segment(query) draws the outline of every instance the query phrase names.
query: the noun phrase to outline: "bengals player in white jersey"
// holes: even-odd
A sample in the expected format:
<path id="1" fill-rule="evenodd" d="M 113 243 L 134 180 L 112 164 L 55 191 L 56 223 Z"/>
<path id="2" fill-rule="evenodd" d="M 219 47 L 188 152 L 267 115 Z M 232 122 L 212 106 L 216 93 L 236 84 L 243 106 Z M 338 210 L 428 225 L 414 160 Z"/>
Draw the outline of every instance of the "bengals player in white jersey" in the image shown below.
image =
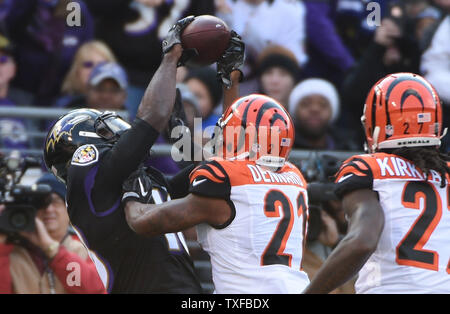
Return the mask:
<path id="1" fill-rule="evenodd" d="M 450 293 L 450 177 L 449 158 L 438 151 L 443 136 L 441 104 L 435 89 L 423 78 L 418 75 L 409 73 L 390 74 L 376 83 L 368 94 L 362 119 L 370 154 L 354 156 L 344 162 L 336 176 L 337 194 L 342 198 L 343 206 L 349 221 L 349 232 L 335 249 L 306 289 L 305 293 L 327 293 L 359 273 L 355 287 L 357 293 Z"/>
<path id="2" fill-rule="evenodd" d="M 300 293 L 309 282 L 308 276 L 302 269 L 302 258 L 308 213 L 307 208 L 307 185 L 300 171 L 286 160 L 294 142 L 294 129 L 291 118 L 285 109 L 273 99 L 262 95 L 251 95 L 239 99 L 226 110 L 219 122 L 220 133 L 216 135 L 220 142 L 220 151 L 216 156 L 199 165 L 190 175 L 190 194 L 184 198 L 167 202 L 160 205 L 146 204 L 145 194 L 151 189 L 151 184 L 143 171 L 139 172 L 124 185 L 126 202 L 126 214 L 129 225 L 137 233 L 151 236 L 197 226 L 198 241 L 211 258 L 213 280 L 216 293 Z"/>

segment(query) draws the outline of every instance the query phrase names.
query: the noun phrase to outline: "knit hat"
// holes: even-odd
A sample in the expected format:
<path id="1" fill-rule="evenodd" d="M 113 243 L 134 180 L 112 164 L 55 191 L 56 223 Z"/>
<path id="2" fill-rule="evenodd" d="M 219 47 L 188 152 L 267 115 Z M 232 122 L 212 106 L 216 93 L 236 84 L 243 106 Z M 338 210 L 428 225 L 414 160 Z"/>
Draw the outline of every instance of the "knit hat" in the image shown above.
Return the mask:
<path id="1" fill-rule="evenodd" d="M 318 94 L 324 97 L 329 101 L 332 111 L 331 122 L 334 122 L 337 118 L 339 114 L 340 109 L 340 105 L 339 96 L 337 91 L 333 84 L 323 79 L 317 78 L 313 78 L 304 80 L 298 84 L 292 91 L 290 95 L 289 102 L 289 112 L 294 118 L 296 110 L 299 103 L 303 98 L 314 94 Z"/>
<path id="2" fill-rule="evenodd" d="M 297 62 L 289 57 L 283 54 L 273 53 L 275 54 L 270 54 L 265 57 L 261 60 L 259 65 L 257 69 L 258 76 L 261 76 L 264 72 L 273 67 L 279 67 L 284 69 L 291 74 L 295 81 L 297 81 L 300 73 L 300 68 Z"/>
<path id="3" fill-rule="evenodd" d="M 219 103 L 221 101 L 223 92 L 222 87 L 217 77 L 217 72 L 211 68 L 205 67 L 203 68 L 196 68 L 190 69 L 186 78 L 183 82 L 187 82 L 190 79 L 197 79 L 205 85 L 209 92 L 211 96 L 213 102 L 213 106 L 216 107 Z"/>
<path id="4" fill-rule="evenodd" d="M 257 73 L 260 77 L 264 72 L 273 67 L 279 67 L 284 69 L 290 73 L 293 77 L 295 82 L 298 80 L 300 72 L 300 67 L 298 63 L 297 59 L 294 53 L 290 50 L 282 46 L 276 45 L 268 45 L 264 50 L 259 53 L 257 60 Z"/>

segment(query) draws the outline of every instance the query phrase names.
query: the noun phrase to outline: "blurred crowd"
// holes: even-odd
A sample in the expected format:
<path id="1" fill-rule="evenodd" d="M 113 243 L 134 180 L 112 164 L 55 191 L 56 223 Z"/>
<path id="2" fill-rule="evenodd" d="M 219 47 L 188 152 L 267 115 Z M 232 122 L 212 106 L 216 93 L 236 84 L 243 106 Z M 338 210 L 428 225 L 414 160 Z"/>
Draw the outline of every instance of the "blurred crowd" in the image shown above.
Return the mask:
<path id="1" fill-rule="evenodd" d="M 162 55 L 161 42 L 171 25 L 183 16 L 208 14 L 218 16 L 242 37 L 246 45 L 245 78 L 240 87 L 240 94 L 264 93 L 278 100 L 291 113 L 296 129 L 294 148 L 312 150 L 343 151 L 363 151 L 363 134 L 360 120 L 366 96 L 371 86 L 385 75 L 395 72 L 412 72 L 422 74 L 435 86 L 443 102 L 445 127 L 450 125 L 450 43 L 450 0 L 377 0 L 375 5 L 367 0 L 70 0 L 0 0 L 0 107 L 71 108 L 87 107 L 102 110 L 126 110 L 131 121 L 134 117 L 146 87 L 160 63 Z M 177 78 L 189 126 L 193 132 L 199 126 L 193 124 L 194 118 L 202 118 L 201 129 L 214 125 L 221 115 L 222 89 L 213 66 L 202 68 L 178 67 Z M 312 275 L 346 231 L 346 223 L 338 204 L 331 199 L 312 204 L 311 228 L 306 262 Z M 30 131 L 47 132 L 53 120 L 0 117 L 0 148 L 13 149 L 42 148 L 43 139 L 29 136 Z M 153 159 L 154 165 L 167 174 L 176 173 L 181 167 L 168 156 Z M 157 143 L 166 143 L 169 135 L 163 134 Z M 448 139 L 441 148 L 445 153 L 450 150 Z M 350 287 L 343 287 L 341 292 L 352 292 Z M 317 204 L 322 210 L 312 210 Z"/>
<path id="2" fill-rule="evenodd" d="M 446 38 L 450 28 L 450 0 L 379 0 L 375 8 L 366 0 L 195 0 L 0 0 L 0 106 L 33 106 L 39 108 L 74 108 L 87 107 L 100 109 L 127 110 L 132 120 L 148 83 L 161 60 L 161 40 L 175 21 L 184 16 L 210 14 L 218 16 L 243 37 L 246 44 L 245 80 L 241 85 L 241 94 L 264 93 L 276 99 L 288 109 L 294 119 L 296 128 L 295 148 L 317 150 L 361 150 L 363 138 L 359 120 L 367 92 L 372 84 L 387 74 L 400 71 L 421 73 L 433 83 L 444 102 L 444 117 L 448 126 L 450 97 L 446 84 L 450 81 L 450 46 Z M 221 86 L 217 80 L 214 68 L 184 68 L 179 68 L 178 80 L 191 130 L 193 117 L 202 117 L 202 128 L 214 125 L 221 113 L 219 109 L 222 98 Z M 53 121 L 30 121 L 18 118 L 0 121 L 1 146 L 8 148 L 40 148 L 42 143 L 34 138 L 28 138 L 25 130 L 46 131 Z M 160 160 L 159 165 L 168 173 L 176 172 L 178 166 L 169 160 Z M 159 142 L 163 143 L 168 140 L 162 136 Z"/>

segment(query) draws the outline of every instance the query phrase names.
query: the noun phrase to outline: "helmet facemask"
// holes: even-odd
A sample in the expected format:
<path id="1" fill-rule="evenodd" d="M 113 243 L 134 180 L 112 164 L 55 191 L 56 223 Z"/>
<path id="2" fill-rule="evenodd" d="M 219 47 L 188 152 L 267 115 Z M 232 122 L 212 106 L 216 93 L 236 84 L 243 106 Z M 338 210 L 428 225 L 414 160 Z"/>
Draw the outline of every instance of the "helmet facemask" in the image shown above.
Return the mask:
<path id="1" fill-rule="evenodd" d="M 73 153 L 81 146 L 90 144 L 94 145 L 101 144 L 112 144 L 117 141 L 124 132 L 131 126 L 127 123 L 114 112 L 102 112 L 92 109 L 77 109 L 68 113 L 55 122 L 48 134 L 45 142 L 44 157 L 45 163 L 48 169 L 59 179 L 64 182 L 66 180 L 67 170 L 70 165 Z"/>
<path id="2" fill-rule="evenodd" d="M 97 136 L 105 140 L 110 143 L 115 142 L 119 139 L 121 134 L 128 130 L 131 126 L 126 122 L 118 115 L 114 112 L 109 112 L 107 111 L 98 117 L 97 117 L 94 123 L 95 133 Z"/>

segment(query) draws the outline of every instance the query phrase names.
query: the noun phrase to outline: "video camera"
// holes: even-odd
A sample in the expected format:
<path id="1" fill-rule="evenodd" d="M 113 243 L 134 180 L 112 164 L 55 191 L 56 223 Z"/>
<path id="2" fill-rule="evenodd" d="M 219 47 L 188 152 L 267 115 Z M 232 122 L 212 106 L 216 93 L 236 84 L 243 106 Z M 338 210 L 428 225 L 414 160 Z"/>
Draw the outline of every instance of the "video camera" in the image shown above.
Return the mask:
<path id="1" fill-rule="evenodd" d="M 40 168 L 41 164 L 39 159 L 31 157 L 22 157 L 18 151 L 13 151 L 7 156 L 0 156 L 0 204 L 5 205 L 5 209 L 0 214 L 0 232 L 5 233 L 15 233 L 19 231 L 34 231 L 35 227 L 34 219 L 36 214 L 37 209 L 36 205 L 38 200 L 41 200 L 51 192 L 50 186 L 41 184 L 35 184 L 30 186 L 20 185 L 19 183 L 28 168 Z"/>
<path id="2" fill-rule="evenodd" d="M 309 158 L 301 163 L 301 170 L 308 184 L 309 218 L 308 223 L 307 238 L 308 242 L 312 242 L 318 239 L 319 235 L 325 228 L 322 222 L 321 211 L 324 210 L 332 216 L 334 215 L 327 209 L 326 203 L 338 199 L 334 192 L 335 184 L 330 179 L 339 169 L 341 160 L 335 156 L 322 154 L 320 156 L 318 152 L 312 152 Z"/>
<path id="3" fill-rule="evenodd" d="M 334 190 L 335 184 L 330 179 L 339 169 L 340 161 L 337 157 L 330 155 L 320 155 L 316 152 L 312 152 L 308 160 L 302 162 L 301 170 L 308 184 L 308 198 L 310 203 L 314 204 L 318 204 L 332 200 L 337 200 Z"/>

